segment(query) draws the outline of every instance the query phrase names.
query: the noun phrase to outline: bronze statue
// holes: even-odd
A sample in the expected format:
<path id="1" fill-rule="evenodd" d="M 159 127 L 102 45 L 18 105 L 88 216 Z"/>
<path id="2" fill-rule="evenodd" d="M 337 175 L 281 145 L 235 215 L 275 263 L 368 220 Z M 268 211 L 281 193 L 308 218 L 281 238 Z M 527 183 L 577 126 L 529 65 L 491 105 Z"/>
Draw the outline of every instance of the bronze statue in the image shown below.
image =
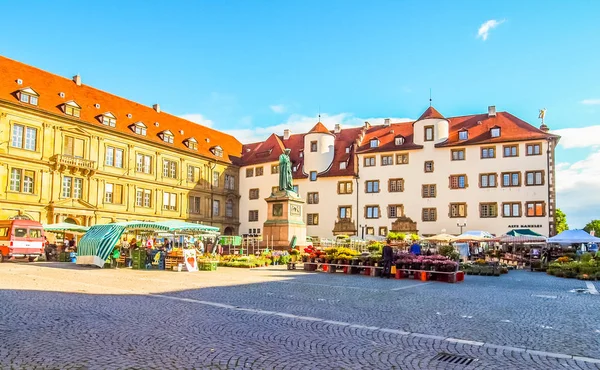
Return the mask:
<path id="1" fill-rule="evenodd" d="M 283 153 L 279 157 L 279 191 L 293 191 L 292 174 L 291 161 L 289 155 L 292 149 L 285 149 Z"/>

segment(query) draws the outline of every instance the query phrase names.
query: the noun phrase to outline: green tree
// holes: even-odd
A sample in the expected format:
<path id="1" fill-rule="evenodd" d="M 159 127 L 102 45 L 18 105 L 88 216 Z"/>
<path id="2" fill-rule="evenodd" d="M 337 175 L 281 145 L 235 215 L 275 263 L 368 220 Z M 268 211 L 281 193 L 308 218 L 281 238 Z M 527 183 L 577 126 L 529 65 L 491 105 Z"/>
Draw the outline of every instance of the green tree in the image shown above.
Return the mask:
<path id="1" fill-rule="evenodd" d="M 557 209 L 555 218 L 556 222 L 556 230 L 557 234 L 569 229 L 569 227 L 567 223 L 567 219 L 565 213 L 559 209 Z"/>
<path id="2" fill-rule="evenodd" d="M 589 233 L 593 230 L 594 230 L 596 236 L 599 236 L 600 234 L 600 220 L 591 220 L 584 228 L 584 230 Z"/>

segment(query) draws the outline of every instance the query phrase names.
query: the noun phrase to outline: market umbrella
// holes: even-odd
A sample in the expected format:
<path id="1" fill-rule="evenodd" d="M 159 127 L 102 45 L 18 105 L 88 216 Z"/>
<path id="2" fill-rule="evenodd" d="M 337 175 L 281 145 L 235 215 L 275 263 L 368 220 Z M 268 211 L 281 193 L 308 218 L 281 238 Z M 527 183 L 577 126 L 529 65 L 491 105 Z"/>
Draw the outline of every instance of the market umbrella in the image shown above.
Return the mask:
<path id="1" fill-rule="evenodd" d="M 54 224 L 44 224 L 43 227 L 45 231 L 60 231 L 65 232 L 63 231 L 79 232 L 84 233 L 88 231 L 89 227 L 68 223 L 58 223 Z"/>
<path id="2" fill-rule="evenodd" d="M 447 234 L 440 234 L 429 237 L 423 239 L 427 241 L 438 242 L 451 242 L 455 240 L 457 238 L 453 235 Z"/>
<path id="3" fill-rule="evenodd" d="M 490 233 L 483 231 L 468 231 L 456 237 L 454 241 L 467 242 L 469 241 L 480 242 L 490 241 L 493 237 Z"/>
<path id="4" fill-rule="evenodd" d="M 542 236 L 528 235 L 517 235 L 515 236 L 506 234 L 499 237 L 488 240 L 489 241 L 505 243 L 519 244 L 526 243 L 546 243 L 546 237 Z"/>
<path id="5" fill-rule="evenodd" d="M 566 230 L 553 237 L 548 238 L 547 242 L 550 243 L 564 244 L 595 243 L 600 242 L 600 238 L 591 235 L 585 231 L 580 229 L 576 229 L 574 230 Z"/>

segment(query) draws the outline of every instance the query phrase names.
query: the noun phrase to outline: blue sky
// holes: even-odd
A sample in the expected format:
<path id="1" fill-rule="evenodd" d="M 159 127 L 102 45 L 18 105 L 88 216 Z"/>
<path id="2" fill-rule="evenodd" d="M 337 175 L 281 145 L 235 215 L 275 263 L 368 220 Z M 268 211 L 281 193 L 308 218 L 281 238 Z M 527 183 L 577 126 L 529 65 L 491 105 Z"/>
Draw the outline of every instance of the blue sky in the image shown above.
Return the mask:
<path id="1" fill-rule="evenodd" d="M 572 226 L 583 226 L 600 206 L 600 195 L 593 195 L 600 184 L 600 170 L 594 165 L 600 158 L 600 124 L 597 113 L 600 109 L 599 24 L 600 1 L 519 1 L 379 1 L 342 1 L 171 1 L 106 1 L 100 2 L 54 1 L 4 2 L 0 54 L 64 76 L 80 73 L 85 83 L 148 105 L 158 102 L 164 110 L 231 132 L 243 140 L 257 139 L 289 127 L 296 133 L 313 124 L 320 110 L 328 127 L 337 122 L 347 125 L 388 117 L 415 118 L 428 106 L 429 88 L 433 91 L 433 105 L 446 116 L 484 112 L 489 104 L 510 112 L 537 126 L 538 109 L 547 108 L 547 125 L 564 136 L 557 153 L 560 166 L 558 176 L 559 206 L 565 209 Z M 488 20 L 496 25 L 483 37 L 477 33 Z"/>

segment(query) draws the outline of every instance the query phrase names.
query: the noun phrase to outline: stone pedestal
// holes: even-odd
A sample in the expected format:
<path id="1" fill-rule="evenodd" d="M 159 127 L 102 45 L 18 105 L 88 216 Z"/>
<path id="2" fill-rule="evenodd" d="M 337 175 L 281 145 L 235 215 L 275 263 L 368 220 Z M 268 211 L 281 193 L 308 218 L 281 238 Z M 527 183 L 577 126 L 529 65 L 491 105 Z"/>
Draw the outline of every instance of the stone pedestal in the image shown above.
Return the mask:
<path id="1" fill-rule="evenodd" d="M 267 203 L 267 219 L 264 224 L 263 229 L 263 245 L 276 250 L 284 250 L 288 248 L 293 237 L 296 236 L 296 246 L 302 246 L 306 245 L 306 226 L 303 220 L 303 216 L 304 200 L 299 197 L 295 192 L 289 191 L 277 191 L 269 197 L 265 199 Z"/>

